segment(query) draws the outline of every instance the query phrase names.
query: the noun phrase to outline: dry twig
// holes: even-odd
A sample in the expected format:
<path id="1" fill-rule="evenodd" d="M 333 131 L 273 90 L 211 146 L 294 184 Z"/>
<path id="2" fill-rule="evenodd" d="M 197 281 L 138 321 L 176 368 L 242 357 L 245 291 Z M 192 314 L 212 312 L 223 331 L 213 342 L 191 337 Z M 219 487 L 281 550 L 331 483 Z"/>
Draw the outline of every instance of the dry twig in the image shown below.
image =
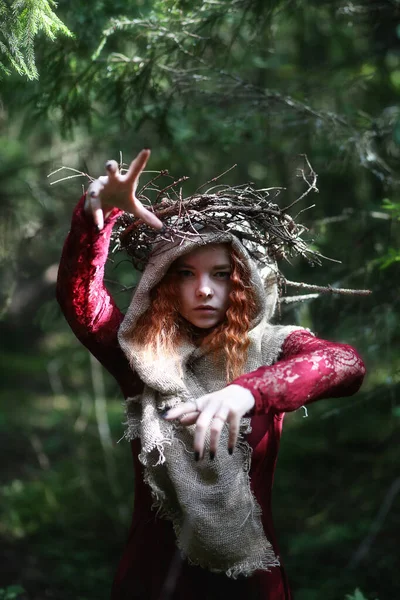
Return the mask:
<path id="1" fill-rule="evenodd" d="M 234 186 L 218 183 L 202 191 L 207 185 L 214 184 L 237 165 L 230 168 L 199 186 L 193 195 L 183 199 L 181 183 L 189 179 L 186 175 L 174 180 L 167 170 L 158 172 L 138 191 L 138 196 L 163 222 L 165 227 L 162 232 L 152 229 L 129 213 L 124 213 L 119 219 L 113 233 L 114 247 L 113 252 L 126 249 L 136 269 L 141 270 L 146 266 L 150 253 L 154 252 L 154 245 L 161 241 L 179 240 L 182 244 L 185 240 L 201 235 L 202 231 L 229 232 L 239 238 L 255 261 L 266 264 L 295 256 L 303 256 L 311 265 L 321 264 L 321 259 L 334 260 L 323 255 L 312 247 L 312 239 L 304 239 L 303 235 L 308 233 L 308 228 L 294 220 L 314 205 L 308 206 L 299 211 L 294 219 L 287 211 L 303 200 L 312 192 L 317 192 L 317 176 L 306 155 L 302 155 L 306 166 L 298 171 L 298 176 L 305 182 L 306 189 L 298 198 L 282 209 L 275 201 L 285 187 L 256 188 L 250 183 Z M 346 295 L 369 295 L 370 291 L 319 286 L 286 280 L 277 269 L 280 294 L 288 286 L 308 290 L 314 293 L 287 298 L 287 303 L 312 299 L 323 293 L 332 293 Z M 51 185 L 75 177 L 84 177 L 93 182 L 91 175 L 69 167 L 62 167 L 49 174 L 48 178 L 66 168 L 75 174 L 53 181 Z M 161 177 L 167 177 L 174 181 L 162 187 L 157 184 Z M 143 192 L 155 194 L 153 203 Z M 120 161 L 122 168 L 122 155 Z"/>
<path id="2" fill-rule="evenodd" d="M 367 296 L 371 294 L 371 290 L 363 290 L 343 288 L 336 288 L 329 285 L 327 286 L 321 286 L 312 284 L 308 284 L 301 282 L 295 282 L 282 278 L 282 282 L 284 286 L 294 287 L 300 289 L 305 290 L 309 290 L 317 293 L 317 295 L 321 293 L 327 294 L 328 293 L 334 293 L 344 295 L 358 295 Z"/>
<path id="3" fill-rule="evenodd" d="M 316 264 L 320 264 L 322 256 L 310 246 L 310 242 L 301 237 L 308 230 L 305 226 L 295 223 L 285 209 L 281 209 L 274 201 L 283 188 L 277 187 L 258 189 L 250 184 L 231 186 L 224 184 L 214 185 L 202 192 L 206 185 L 213 184 L 232 169 L 229 169 L 199 187 L 193 195 L 183 199 L 181 191 L 177 191 L 177 186 L 188 178 L 182 177 L 162 188 L 158 188 L 156 184 L 157 176 L 151 180 L 156 197 L 151 209 L 163 222 L 166 230 L 161 233 L 150 228 L 130 214 L 125 213 L 120 217 L 114 233 L 117 249 L 125 249 L 132 258 L 135 267 L 141 271 L 146 264 L 152 246 L 159 241 L 175 238 L 183 240 L 199 234 L 206 228 L 218 232 L 230 232 L 241 240 L 254 258 L 263 263 L 299 255 Z M 315 174 L 306 158 L 311 173 L 302 174 L 307 187 L 301 199 L 315 189 Z M 140 190 L 148 189 L 148 184 Z"/>

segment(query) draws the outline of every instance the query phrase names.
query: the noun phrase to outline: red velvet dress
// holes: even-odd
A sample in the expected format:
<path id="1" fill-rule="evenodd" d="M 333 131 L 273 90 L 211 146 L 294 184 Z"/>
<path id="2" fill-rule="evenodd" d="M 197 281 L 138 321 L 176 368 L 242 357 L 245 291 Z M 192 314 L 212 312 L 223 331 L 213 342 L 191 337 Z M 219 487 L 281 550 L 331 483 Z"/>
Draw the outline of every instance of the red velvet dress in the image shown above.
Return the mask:
<path id="1" fill-rule="evenodd" d="M 266 536 L 279 556 L 271 515 L 271 493 L 284 415 L 318 399 L 351 395 L 359 389 L 365 372 L 363 362 L 353 348 L 347 345 L 322 341 L 304 330 L 291 333 L 285 340 L 279 361 L 272 366 L 262 367 L 251 373 L 243 375 L 233 382 L 250 390 L 256 399 L 251 421 L 252 430 L 247 439 L 253 450 L 250 476 L 252 489 L 262 510 L 262 521 Z M 149 488 L 144 484 L 142 466 L 138 460 L 140 440 L 131 442 L 135 473 L 135 503 L 132 524 L 127 544 L 116 575 L 112 592 L 112 600 L 210 600 L 224 596 L 231 600 L 238 597 L 248 600 L 290 600 L 291 596 L 283 567 L 274 567 L 269 572 L 257 571 L 251 577 L 234 580 L 191 566 L 181 558 L 176 548 L 171 522 L 159 518 L 151 508 L 152 502 Z M 123 317 L 103 283 L 104 266 L 107 258 L 111 230 L 120 210 L 114 209 L 107 219 L 103 230 L 98 234 L 91 220 L 83 213 L 83 197 L 74 211 L 71 231 L 66 240 L 60 264 L 57 291 L 57 297 L 67 320 L 77 337 L 117 380 L 125 397 L 140 393 L 142 383 L 130 368 L 117 340 L 117 332 Z"/>

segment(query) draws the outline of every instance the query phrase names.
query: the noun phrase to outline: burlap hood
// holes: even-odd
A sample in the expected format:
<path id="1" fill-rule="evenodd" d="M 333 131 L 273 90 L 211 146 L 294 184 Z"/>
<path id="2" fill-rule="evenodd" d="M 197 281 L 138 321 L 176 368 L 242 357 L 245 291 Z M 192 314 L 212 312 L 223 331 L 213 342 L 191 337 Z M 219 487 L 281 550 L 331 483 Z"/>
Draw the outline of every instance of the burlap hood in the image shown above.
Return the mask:
<path id="1" fill-rule="evenodd" d="M 131 343 L 135 326 L 138 320 L 150 306 L 150 292 L 164 277 L 175 260 L 197 248 L 209 244 L 230 243 L 249 268 L 251 276 L 251 282 L 256 293 L 257 313 L 252 323 L 252 329 L 262 321 L 269 321 L 275 310 L 277 299 L 276 268 L 274 264 L 259 269 L 242 244 L 236 237 L 228 232 L 224 233 L 218 232 L 210 232 L 186 239 L 183 243 L 180 239 L 170 242 L 159 243 L 152 251 L 149 261 L 137 287 L 128 310 L 119 330 L 119 343 L 128 357 L 133 349 Z"/>
<path id="2" fill-rule="evenodd" d="M 144 466 L 145 480 L 150 485 L 156 508 L 173 523 L 179 547 L 192 563 L 216 572 L 223 572 L 230 576 L 249 575 L 258 569 L 268 570 L 272 566 L 279 566 L 279 561 L 263 531 L 259 506 L 250 489 L 248 474 L 251 460 L 251 450 L 245 439 L 250 429 L 250 419 L 242 419 L 239 443 L 232 457 L 227 453 L 229 427 L 224 426 L 216 458 L 209 461 L 207 450 L 203 461 L 194 462 L 193 441 L 194 426 L 185 427 L 165 421 L 161 415 L 164 410 L 187 400 L 222 389 L 226 384 L 223 357 L 216 358 L 188 341 L 179 346 L 180 367 L 164 356 L 157 361 L 146 360 L 146 350 L 135 336 L 136 323 L 150 305 L 150 291 L 160 282 L 176 259 L 198 247 L 208 244 L 230 243 L 249 268 L 251 283 L 256 293 L 257 311 L 249 333 L 251 341 L 245 371 L 250 372 L 262 365 L 271 365 L 277 360 L 284 340 L 296 327 L 273 326 L 269 322 L 277 302 L 277 290 L 274 266 L 259 269 L 239 240 L 230 233 L 208 232 L 189 239 L 161 243 L 154 248 L 119 331 L 119 342 L 131 365 L 144 383 L 144 392 L 139 396 L 127 399 L 127 428 L 125 436 L 129 440 L 140 437 L 142 450 L 139 458 Z"/>

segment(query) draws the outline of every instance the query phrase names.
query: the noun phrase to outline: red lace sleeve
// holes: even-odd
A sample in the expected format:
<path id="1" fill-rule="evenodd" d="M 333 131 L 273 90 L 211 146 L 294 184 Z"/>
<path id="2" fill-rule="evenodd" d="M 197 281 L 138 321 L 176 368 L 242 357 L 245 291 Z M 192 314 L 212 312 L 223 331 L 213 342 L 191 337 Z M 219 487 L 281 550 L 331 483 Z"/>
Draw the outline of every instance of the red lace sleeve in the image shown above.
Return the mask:
<path id="1" fill-rule="evenodd" d="M 269 411 L 278 412 L 293 411 L 306 404 L 322 398 L 348 396 L 355 393 L 361 385 L 365 372 L 364 363 L 355 350 L 349 345 L 324 341 L 303 330 L 298 330 L 290 334 L 284 342 L 280 360 L 272 366 L 261 367 L 253 372 L 241 376 L 231 383 L 243 386 L 251 391 L 255 399 L 255 406 L 251 414 L 264 414 Z"/>
<path id="2" fill-rule="evenodd" d="M 93 222 L 84 212 L 84 197 L 82 197 L 74 211 L 70 231 L 65 242 L 59 266 L 56 295 L 62 310 L 71 328 L 77 337 L 104 366 L 114 375 L 126 393 L 132 394 L 133 375 L 118 343 L 117 334 L 123 316 L 110 295 L 103 282 L 104 269 L 107 258 L 112 228 L 117 218 L 123 212 L 115 208 L 107 218 L 102 232 L 97 232 Z"/>

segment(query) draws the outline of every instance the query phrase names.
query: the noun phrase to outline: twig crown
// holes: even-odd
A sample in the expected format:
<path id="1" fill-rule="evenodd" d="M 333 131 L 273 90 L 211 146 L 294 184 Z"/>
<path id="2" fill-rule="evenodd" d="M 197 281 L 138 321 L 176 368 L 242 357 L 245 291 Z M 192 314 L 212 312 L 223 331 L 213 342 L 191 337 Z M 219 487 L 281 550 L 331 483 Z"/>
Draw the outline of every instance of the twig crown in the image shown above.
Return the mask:
<path id="1" fill-rule="evenodd" d="M 234 165 L 224 172 L 201 185 L 192 196 L 183 198 L 181 184 L 189 178 L 184 176 L 176 180 L 165 170 L 159 172 L 138 191 L 138 198 L 164 222 L 165 226 L 161 232 L 149 227 L 129 213 L 124 213 L 119 219 L 113 231 L 114 252 L 124 250 L 130 255 L 134 266 L 140 271 L 146 266 L 153 244 L 163 240 L 170 241 L 173 237 L 183 240 L 198 235 L 205 228 L 219 232 L 230 232 L 240 239 L 253 258 L 260 263 L 270 263 L 300 255 L 313 265 L 321 265 L 321 259 L 336 261 L 323 255 L 312 247 L 313 241 L 302 238 L 309 229 L 296 221 L 297 217 L 315 205 L 303 208 L 293 219 L 287 212 L 312 192 L 318 192 L 317 176 L 306 155 L 302 155 L 306 166 L 297 170 L 297 176 L 305 182 L 306 189 L 299 197 L 282 209 L 275 201 L 285 187 L 256 188 L 250 183 L 234 186 L 215 183 L 236 166 Z M 372 291 L 322 286 L 289 281 L 276 269 L 280 297 L 286 286 L 309 291 L 313 293 L 281 298 L 279 302 L 288 304 L 313 299 L 323 293 L 347 295 L 369 295 Z M 88 174 L 69 167 L 61 167 L 47 176 L 50 177 L 65 169 L 75 174 L 53 181 L 50 185 L 76 177 L 93 178 Z M 161 188 L 157 182 L 163 176 L 170 178 L 172 182 Z M 122 154 L 120 160 L 120 170 L 124 171 L 122 160 Z M 148 194 L 156 196 L 152 203 Z"/>
<path id="2" fill-rule="evenodd" d="M 117 222 L 114 232 L 115 250 L 125 249 L 132 258 L 135 268 L 143 271 L 153 244 L 163 240 L 179 239 L 184 240 L 199 235 L 204 228 L 218 232 L 229 232 L 239 238 L 255 260 L 264 263 L 300 255 L 313 264 L 321 264 L 322 255 L 311 246 L 313 240 L 305 240 L 303 236 L 308 230 L 304 225 L 296 222 L 286 211 L 311 192 L 318 192 L 316 185 L 317 177 L 306 157 L 307 172 L 300 170 L 299 175 L 307 185 L 306 191 L 286 208 L 281 209 L 275 201 L 284 188 L 276 187 L 257 189 L 250 183 L 233 186 L 216 182 L 231 169 L 208 181 L 197 189 L 193 195 L 183 198 L 180 184 L 188 178 L 184 176 L 161 188 L 156 184 L 161 176 L 169 176 L 167 171 L 160 172 L 141 188 L 137 197 L 147 205 L 163 222 L 165 227 L 161 232 L 150 228 L 128 213 L 124 213 Z M 155 202 L 151 204 L 148 194 L 149 190 L 156 194 Z"/>

